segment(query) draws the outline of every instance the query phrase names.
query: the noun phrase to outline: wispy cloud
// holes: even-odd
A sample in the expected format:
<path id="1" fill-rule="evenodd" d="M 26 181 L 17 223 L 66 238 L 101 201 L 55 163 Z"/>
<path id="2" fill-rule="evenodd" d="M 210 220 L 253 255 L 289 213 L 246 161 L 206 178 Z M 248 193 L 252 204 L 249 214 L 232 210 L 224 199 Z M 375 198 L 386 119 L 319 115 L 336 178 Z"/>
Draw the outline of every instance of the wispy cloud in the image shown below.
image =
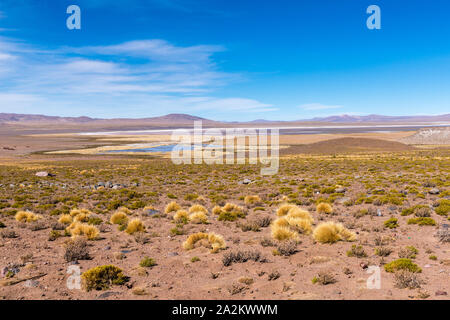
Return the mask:
<path id="1" fill-rule="evenodd" d="M 326 105 L 318 103 L 312 103 L 310 104 L 305 104 L 298 107 L 301 109 L 311 111 L 323 110 L 334 109 L 338 109 L 343 108 L 343 106 L 337 105 Z"/>
<path id="2" fill-rule="evenodd" d="M 204 45 L 181 47 L 160 39 L 138 40 L 104 46 L 76 47 L 67 47 L 50 50 L 37 48 L 17 40 L 0 37 L 0 111 L 34 113 L 54 112 L 100 116 L 145 116 L 173 112 L 193 113 L 218 110 L 229 112 L 265 112 L 274 110 L 273 106 L 246 97 L 215 97 L 213 94 L 216 89 L 240 78 L 239 74 L 226 73 L 219 70 L 212 57 L 215 53 L 225 50 L 222 46 Z"/>

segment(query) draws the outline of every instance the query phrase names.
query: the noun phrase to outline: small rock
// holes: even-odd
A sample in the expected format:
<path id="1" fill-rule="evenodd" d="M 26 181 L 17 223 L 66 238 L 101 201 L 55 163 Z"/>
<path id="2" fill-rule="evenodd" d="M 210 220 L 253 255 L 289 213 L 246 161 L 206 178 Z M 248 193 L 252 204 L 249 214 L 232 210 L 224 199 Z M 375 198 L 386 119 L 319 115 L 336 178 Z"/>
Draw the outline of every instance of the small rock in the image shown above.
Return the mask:
<path id="1" fill-rule="evenodd" d="M 38 171 L 35 175 L 39 177 L 45 177 L 52 176 L 49 172 L 45 171 L 40 171 L 39 173 Z"/>
<path id="2" fill-rule="evenodd" d="M 429 190 L 428 193 L 432 195 L 436 195 L 440 193 L 440 190 L 437 188 L 433 188 Z"/>
<path id="3" fill-rule="evenodd" d="M 38 286 L 39 284 L 40 283 L 36 280 L 27 280 L 24 284 L 24 286 L 30 288 L 34 288 Z"/>
<path id="4" fill-rule="evenodd" d="M 337 188 L 335 190 L 336 193 L 345 193 L 346 189 L 347 188 L 341 187 Z"/>
<path id="5" fill-rule="evenodd" d="M 437 296 L 442 295 L 447 295 L 447 292 L 442 290 L 439 290 L 435 292 L 436 297 Z"/>

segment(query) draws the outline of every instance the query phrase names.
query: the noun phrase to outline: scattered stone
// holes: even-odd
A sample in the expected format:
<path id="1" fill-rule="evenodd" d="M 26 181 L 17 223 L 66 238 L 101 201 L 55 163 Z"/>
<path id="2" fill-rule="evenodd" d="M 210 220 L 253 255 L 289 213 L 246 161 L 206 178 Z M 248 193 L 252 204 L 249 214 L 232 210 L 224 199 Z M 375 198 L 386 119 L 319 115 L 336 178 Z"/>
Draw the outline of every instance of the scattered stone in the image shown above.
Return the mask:
<path id="1" fill-rule="evenodd" d="M 34 288 L 38 286 L 39 284 L 40 283 L 36 280 L 27 280 L 24 284 L 24 286 L 30 288 Z"/>
<path id="2" fill-rule="evenodd" d="M 436 195 L 440 193 L 440 190 L 437 188 L 433 188 L 429 190 L 428 193 L 432 195 Z"/>
<path id="3" fill-rule="evenodd" d="M 117 294 L 119 294 L 119 292 L 105 292 L 101 294 L 95 299 L 102 300 L 100 299 L 105 299 Z"/>
<path id="4" fill-rule="evenodd" d="M 342 187 L 338 187 L 340 188 L 336 188 L 335 191 L 337 193 L 345 193 L 346 192 L 346 188 Z"/>
<path id="5" fill-rule="evenodd" d="M 443 295 L 447 295 L 447 292 L 442 290 L 439 290 L 435 292 L 435 295 L 438 296 Z"/>
<path id="6" fill-rule="evenodd" d="M 340 197 L 342 198 L 338 198 L 334 201 L 338 204 L 344 204 L 346 202 L 352 200 L 348 197 Z"/>
<path id="7" fill-rule="evenodd" d="M 161 213 L 157 210 L 153 209 L 148 209 L 144 211 L 144 215 L 152 216 Z"/>
<path id="8" fill-rule="evenodd" d="M 251 183 L 252 181 L 249 179 L 245 179 L 242 181 L 238 183 L 241 184 L 245 184 L 246 185 Z"/>
<path id="9" fill-rule="evenodd" d="M 35 175 L 39 177 L 49 177 L 54 176 L 54 175 L 46 171 L 39 171 L 41 172 L 37 172 Z"/>

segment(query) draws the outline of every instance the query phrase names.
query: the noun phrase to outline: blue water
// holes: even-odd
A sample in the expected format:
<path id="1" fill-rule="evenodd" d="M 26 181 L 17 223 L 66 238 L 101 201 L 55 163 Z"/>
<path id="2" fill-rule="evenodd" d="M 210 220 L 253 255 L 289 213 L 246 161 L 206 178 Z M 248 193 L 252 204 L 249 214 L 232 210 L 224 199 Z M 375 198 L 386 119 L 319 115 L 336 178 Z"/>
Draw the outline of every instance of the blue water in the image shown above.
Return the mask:
<path id="1" fill-rule="evenodd" d="M 161 152 L 171 152 L 172 150 L 176 145 L 177 144 L 172 144 L 168 145 L 165 145 L 153 147 L 143 148 L 132 149 L 110 150 L 105 152 L 110 153 L 122 153 L 127 152 L 131 153 L 142 152 L 150 153 Z M 180 152 L 182 150 L 192 150 L 194 149 L 194 145 L 185 145 L 180 148 Z M 210 147 L 217 148 L 224 148 L 221 146 L 212 146 Z M 203 148 L 204 147 L 210 146 L 207 144 L 203 144 Z"/>

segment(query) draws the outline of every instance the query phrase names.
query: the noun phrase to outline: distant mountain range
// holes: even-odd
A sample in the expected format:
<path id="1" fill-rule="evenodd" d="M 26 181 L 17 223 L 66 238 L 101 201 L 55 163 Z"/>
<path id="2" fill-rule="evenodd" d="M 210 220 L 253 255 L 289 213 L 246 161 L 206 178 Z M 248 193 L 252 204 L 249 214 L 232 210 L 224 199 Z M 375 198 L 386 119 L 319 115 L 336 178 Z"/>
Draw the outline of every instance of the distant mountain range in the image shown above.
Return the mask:
<path id="1" fill-rule="evenodd" d="M 369 122 L 373 123 L 384 122 L 429 122 L 450 121 L 450 114 L 439 115 L 431 116 L 422 116 L 424 115 L 416 116 L 390 116 L 378 115 L 374 114 L 365 116 L 349 115 L 344 114 L 340 115 L 318 118 L 313 118 L 308 120 L 311 121 L 325 122 L 342 123 L 348 123 Z"/>
<path id="2" fill-rule="evenodd" d="M 450 122 L 450 114 L 430 116 L 399 116 L 369 115 L 364 116 L 350 115 L 339 115 L 326 117 L 289 121 L 273 121 L 262 119 L 246 122 L 227 122 L 215 121 L 199 117 L 186 114 L 170 114 L 158 117 L 140 118 L 136 119 L 126 118 L 104 119 L 85 117 L 87 116 L 75 117 L 65 117 L 40 115 L 5 113 L 0 113 L 0 123 L 17 124 L 37 123 L 76 124 L 117 124 L 122 123 L 130 125 L 132 124 L 141 125 L 149 124 L 150 125 L 171 125 L 192 124 L 193 121 L 202 120 L 205 125 L 224 124 L 230 123 L 237 124 L 268 124 L 273 123 L 281 124 L 305 122 L 334 123 L 384 123 L 388 122 L 417 123 L 440 122 Z"/>

